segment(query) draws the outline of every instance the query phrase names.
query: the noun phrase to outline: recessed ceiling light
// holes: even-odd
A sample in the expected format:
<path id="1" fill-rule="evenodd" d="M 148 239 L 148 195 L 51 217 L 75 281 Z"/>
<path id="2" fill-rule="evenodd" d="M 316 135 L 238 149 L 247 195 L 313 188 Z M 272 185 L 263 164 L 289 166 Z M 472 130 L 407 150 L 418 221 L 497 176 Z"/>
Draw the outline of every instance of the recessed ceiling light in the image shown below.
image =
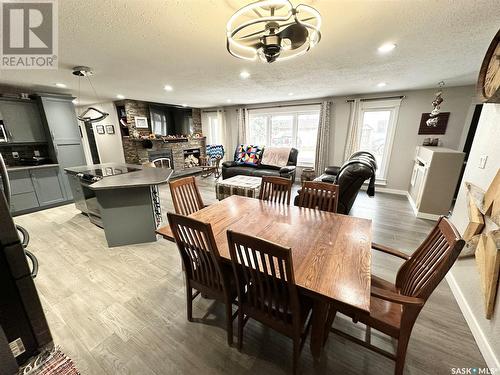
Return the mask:
<path id="1" fill-rule="evenodd" d="M 55 83 L 55 86 L 62 88 L 66 88 L 67 86 L 66 84 L 60 83 Z"/>
<path id="2" fill-rule="evenodd" d="M 381 82 L 377 84 L 377 87 L 383 87 L 387 86 L 387 83 L 383 82 Z"/>
<path id="3" fill-rule="evenodd" d="M 73 105 L 74 104 L 77 104 L 78 103 L 78 99 L 76 98 L 72 100 Z"/>
<path id="4" fill-rule="evenodd" d="M 240 74 L 240 78 L 245 79 L 249 78 L 250 77 L 250 73 L 247 71 L 242 71 Z"/>
<path id="5" fill-rule="evenodd" d="M 294 94 L 295 93 L 291 92 L 287 94 L 290 96 L 293 96 Z"/>
<path id="6" fill-rule="evenodd" d="M 120 99 L 124 99 L 125 97 L 125 96 L 121 94 L 117 94 L 116 97 L 116 98 Z"/>
<path id="7" fill-rule="evenodd" d="M 233 101 L 231 99 L 227 99 L 226 101 L 227 103 L 231 103 Z"/>
<path id="8" fill-rule="evenodd" d="M 387 53 L 395 49 L 396 48 L 396 44 L 392 43 L 385 43 L 378 48 L 378 52 L 383 53 Z"/>
<path id="9" fill-rule="evenodd" d="M 172 91 L 173 89 L 173 87 L 169 85 L 165 85 L 164 88 L 165 91 Z"/>
<path id="10" fill-rule="evenodd" d="M 180 105 L 184 106 L 182 107 L 187 107 L 187 104 L 184 103 Z"/>

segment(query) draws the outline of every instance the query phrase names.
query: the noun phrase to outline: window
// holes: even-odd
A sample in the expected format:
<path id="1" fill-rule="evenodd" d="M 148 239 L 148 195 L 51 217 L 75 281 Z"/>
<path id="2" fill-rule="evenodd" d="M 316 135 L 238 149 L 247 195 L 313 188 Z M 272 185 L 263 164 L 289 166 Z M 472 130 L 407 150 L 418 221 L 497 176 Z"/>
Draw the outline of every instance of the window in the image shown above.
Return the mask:
<path id="1" fill-rule="evenodd" d="M 311 106 L 287 107 L 263 110 L 250 110 L 247 128 L 247 142 L 251 144 L 279 147 L 293 147 L 299 149 L 298 160 L 298 166 L 313 166 L 315 161 L 316 145 L 320 108 L 318 105 L 309 105 Z"/>
<path id="2" fill-rule="evenodd" d="M 203 130 L 204 135 L 207 137 L 207 144 L 222 144 L 221 133 L 219 122 L 218 114 L 216 112 L 206 113 L 206 117 L 201 121 L 203 121 L 202 125 L 204 129 Z"/>
<path id="3" fill-rule="evenodd" d="M 382 101 L 371 101 L 361 102 L 358 120 L 359 131 L 358 150 L 363 150 L 372 153 L 375 157 L 377 162 L 378 168 L 376 176 L 379 181 L 386 181 L 388 168 L 397 119 L 400 100 L 384 100 Z"/>
<path id="4" fill-rule="evenodd" d="M 167 119 L 164 113 L 163 113 L 156 111 L 151 110 L 151 125 L 152 133 L 155 134 L 166 135 L 167 133 Z"/>

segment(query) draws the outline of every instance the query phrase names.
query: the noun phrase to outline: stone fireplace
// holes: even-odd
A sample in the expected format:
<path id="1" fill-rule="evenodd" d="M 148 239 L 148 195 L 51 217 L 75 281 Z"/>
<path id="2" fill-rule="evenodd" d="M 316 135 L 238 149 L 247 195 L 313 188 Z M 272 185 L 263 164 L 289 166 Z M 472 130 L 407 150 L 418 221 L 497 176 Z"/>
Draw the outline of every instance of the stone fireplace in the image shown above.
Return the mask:
<path id="1" fill-rule="evenodd" d="M 202 137 L 198 138 L 193 138 L 184 141 L 164 142 L 160 140 L 152 140 L 153 147 L 149 149 L 145 148 L 141 140 L 128 137 L 122 137 L 125 157 L 126 162 L 130 164 L 141 164 L 149 161 L 153 158 L 162 157 L 170 158 L 172 162 L 174 170 L 182 170 L 186 168 L 185 161 L 185 155 L 184 151 L 197 150 L 199 151 L 195 157 L 199 160 L 200 156 L 206 156 L 206 138 Z"/>
<path id="2" fill-rule="evenodd" d="M 189 168 L 196 167 L 200 165 L 200 150 L 199 148 L 196 148 L 192 149 L 187 149 L 183 150 L 184 162 L 184 168 Z"/>

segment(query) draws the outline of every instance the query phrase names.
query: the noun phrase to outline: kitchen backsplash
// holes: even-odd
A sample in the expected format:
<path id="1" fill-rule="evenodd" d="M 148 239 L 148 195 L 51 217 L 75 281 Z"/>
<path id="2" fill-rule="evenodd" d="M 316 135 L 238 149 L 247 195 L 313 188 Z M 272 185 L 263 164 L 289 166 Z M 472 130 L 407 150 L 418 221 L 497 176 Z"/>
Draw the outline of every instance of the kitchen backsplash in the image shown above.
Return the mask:
<path id="1" fill-rule="evenodd" d="M 14 145 L 4 144 L 0 143 L 0 152 L 4 158 L 5 162 L 8 166 L 16 166 L 21 164 L 13 157 L 12 152 L 16 152 L 19 154 L 19 158 L 30 158 L 34 156 L 35 149 L 40 152 L 40 156 L 44 157 L 48 157 L 49 153 L 47 144 L 18 145 Z"/>

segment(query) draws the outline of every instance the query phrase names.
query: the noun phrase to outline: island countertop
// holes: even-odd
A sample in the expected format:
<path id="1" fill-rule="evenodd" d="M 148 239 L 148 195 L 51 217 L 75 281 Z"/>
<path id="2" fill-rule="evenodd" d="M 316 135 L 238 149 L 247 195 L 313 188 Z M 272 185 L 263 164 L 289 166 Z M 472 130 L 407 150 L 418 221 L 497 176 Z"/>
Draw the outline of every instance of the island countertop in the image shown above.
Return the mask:
<path id="1" fill-rule="evenodd" d="M 96 182 L 89 184 L 88 187 L 93 190 L 103 190 L 129 188 L 159 185 L 167 183 L 173 172 L 173 169 L 163 168 L 152 168 L 148 167 L 144 168 L 140 165 L 111 163 L 105 163 L 103 164 L 89 165 L 65 168 L 66 172 L 74 175 L 98 168 L 133 168 L 138 170 L 130 172 L 111 176 L 107 176 Z"/>

